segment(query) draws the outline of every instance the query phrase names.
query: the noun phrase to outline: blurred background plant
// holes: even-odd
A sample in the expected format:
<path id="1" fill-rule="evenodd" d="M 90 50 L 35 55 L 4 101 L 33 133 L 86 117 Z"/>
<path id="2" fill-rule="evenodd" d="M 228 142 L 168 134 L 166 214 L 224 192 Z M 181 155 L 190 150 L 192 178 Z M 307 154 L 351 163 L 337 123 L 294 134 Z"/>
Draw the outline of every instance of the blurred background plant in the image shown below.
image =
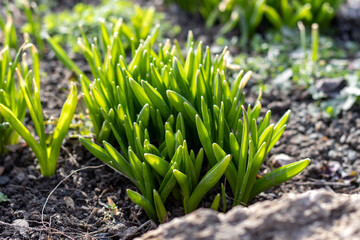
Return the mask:
<path id="1" fill-rule="evenodd" d="M 241 36 L 240 45 L 245 46 L 253 36 L 255 32 L 259 31 L 259 28 L 265 29 L 270 24 L 274 28 L 278 30 L 284 27 L 294 28 L 299 20 L 307 24 L 317 23 L 323 29 L 328 27 L 336 12 L 343 0 L 317 0 L 313 1 L 307 0 L 293 0 L 295 1 L 283 0 L 279 1 L 273 0 L 220 0 L 204 1 L 200 0 L 192 1 L 175 1 L 169 0 L 166 2 L 175 2 L 185 9 L 193 13 L 200 13 L 206 22 L 206 26 L 210 27 L 219 22 L 222 26 L 218 35 L 223 35 L 235 29 L 239 29 Z"/>
<path id="2" fill-rule="evenodd" d="M 122 28 L 128 38 L 132 38 L 137 42 L 149 35 L 151 29 L 156 25 L 161 23 L 159 34 L 163 34 L 169 37 L 173 37 L 180 32 L 180 26 L 173 26 L 167 21 L 165 21 L 165 14 L 159 12 L 155 13 L 154 7 L 141 7 L 138 5 L 134 5 L 132 1 L 128 0 L 103 0 L 97 5 L 82 3 L 77 3 L 71 10 L 55 11 L 56 3 L 48 0 L 39 1 L 31 0 L 16 0 L 14 6 L 23 12 L 26 19 L 20 29 L 22 33 L 27 33 L 31 36 L 38 47 L 41 55 L 44 54 L 45 48 L 44 40 L 48 35 L 52 36 L 55 42 L 63 46 L 69 47 L 74 52 L 80 51 L 77 44 L 77 38 L 81 36 L 81 31 L 91 38 L 97 35 L 97 27 L 99 21 L 105 21 L 108 31 L 115 24 L 119 17 L 123 18 L 124 24 Z M 5 28 L 6 17 L 1 16 L 0 23 L 1 29 Z M 7 8 L 9 4 L 6 0 L 2 5 Z M 125 49 L 131 48 L 125 44 Z M 14 38 L 16 34 L 12 33 Z"/>
<path id="3" fill-rule="evenodd" d="M 298 21 L 303 21 L 305 24 L 310 25 L 316 23 L 323 29 L 329 26 L 329 24 L 334 17 L 336 12 L 343 0 L 296 0 L 292 1 L 284 0 L 279 1 L 273 0 L 267 0 L 265 10 L 267 19 L 273 24 L 273 26 L 278 28 L 283 25 L 287 25 L 292 28 L 294 28 Z"/>
<path id="4" fill-rule="evenodd" d="M 124 23 L 122 27 L 121 31 L 124 32 L 127 38 L 132 38 L 138 43 L 140 39 L 144 39 L 150 34 L 150 30 L 157 24 L 161 23 L 160 34 L 166 33 L 168 37 L 172 37 L 179 33 L 179 27 L 172 27 L 166 20 L 164 22 L 165 14 L 157 12 L 155 15 L 155 9 L 151 7 L 150 8 L 142 7 L 135 5 L 130 0 L 102 0 L 100 4 L 96 6 L 91 4 L 77 3 L 71 11 L 67 10 L 57 13 L 46 12 L 46 13 L 43 19 L 44 31 L 51 36 L 56 42 L 71 48 L 76 52 L 80 50 L 77 44 L 77 38 L 81 36 L 80 25 L 84 35 L 85 34 L 90 38 L 97 36 L 98 30 L 98 21 L 104 21 L 106 29 L 110 30 L 120 17 L 122 18 Z M 125 44 L 124 48 L 128 49 L 130 46 Z"/>
<path id="5" fill-rule="evenodd" d="M 312 29 L 299 23 L 297 31 L 268 32 L 263 36 L 256 34 L 250 43 L 249 47 L 249 51 L 241 53 L 234 57 L 234 64 L 240 65 L 245 70 L 251 70 L 254 72 L 253 79 L 259 86 L 263 86 L 266 92 L 275 87 L 288 90 L 294 85 L 300 86 L 309 92 L 315 101 L 314 104 L 315 109 L 319 106 L 325 115 L 333 118 L 339 115 L 343 111 L 349 110 L 355 103 L 359 101 L 359 86 L 360 82 L 359 77 L 360 72 L 359 61 L 357 55 L 359 48 L 356 43 L 349 41 L 344 42 L 319 33 L 316 27 Z M 227 40 L 219 37 L 220 44 L 232 44 Z"/>
<path id="6" fill-rule="evenodd" d="M 0 29 L 3 31 L 0 31 L 0 41 L 2 44 L 3 48 L 6 46 L 13 49 L 17 50 L 18 45 L 17 40 L 17 35 L 13 17 L 11 12 L 8 6 L 5 2 L 4 6 L 6 10 L 5 12 L 6 14 L 4 17 L 1 13 L 0 16 Z"/>
<path id="7" fill-rule="evenodd" d="M 23 11 L 25 16 L 27 20 L 25 24 L 22 26 L 21 31 L 28 34 L 34 38 L 34 43 L 35 41 L 41 54 L 43 54 L 45 50 L 45 47 L 43 39 L 43 33 L 42 20 L 40 14 L 41 14 L 39 9 L 37 5 L 34 1 L 24 0 L 16 0 L 16 3 L 17 7 Z"/>

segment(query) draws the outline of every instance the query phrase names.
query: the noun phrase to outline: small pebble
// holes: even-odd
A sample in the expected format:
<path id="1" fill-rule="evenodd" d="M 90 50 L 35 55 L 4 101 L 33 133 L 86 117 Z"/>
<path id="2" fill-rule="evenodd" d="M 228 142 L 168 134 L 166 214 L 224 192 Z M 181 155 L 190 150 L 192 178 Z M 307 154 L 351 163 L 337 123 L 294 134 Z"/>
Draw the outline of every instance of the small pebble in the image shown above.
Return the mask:
<path id="1" fill-rule="evenodd" d="M 270 160 L 275 168 L 276 168 L 287 165 L 288 164 L 295 162 L 295 159 L 292 157 L 288 155 L 284 154 L 276 154 L 278 155 L 273 155 L 270 159 Z"/>
<path id="2" fill-rule="evenodd" d="M 123 223 L 119 223 L 115 225 L 112 225 L 109 230 L 109 233 L 112 235 L 117 235 L 117 234 L 125 232 L 127 228 L 126 225 L 122 224 Z"/>
<path id="3" fill-rule="evenodd" d="M 67 196 L 66 196 L 63 198 L 65 202 L 67 207 L 72 209 L 75 210 L 75 205 L 74 201 L 71 197 Z"/>
<path id="4" fill-rule="evenodd" d="M 328 153 L 329 158 L 335 158 L 337 154 L 338 153 L 334 150 L 330 150 Z"/>
<path id="5" fill-rule="evenodd" d="M 28 175 L 28 179 L 32 180 L 36 180 L 37 179 L 34 175 L 30 174 Z"/>
<path id="6" fill-rule="evenodd" d="M 305 136 L 301 134 L 298 134 L 296 135 L 289 141 L 293 144 L 297 144 L 297 145 L 307 141 L 307 137 L 305 137 Z"/>
<path id="7" fill-rule="evenodd" d="M 309 135 L 309 137 L 310 139 L 315 140 L 319 138 L 319 134 L 317 133 L 313 133 Z"/>
<path id="8" fill-rule="evenodd" d="M 0 186 L 2 186 L 8 184 L 9 180 L 10 180 L 8 176 L 0 176 Z"/>
<path id="9" fill-rule="evenodd" d="M 25 228 L 29 227 L 29 225 L 28 221 L 27 221 L 24 219 L 17 219 L 13 221 L 12 224 L 13 225 L 18 226 L 19 228 L 20 235 L 21 233 L 22 235 L 26 233 L 27 229 Z"/>
<path id="10" fill-rule="evenodd" d="M 357 159 L 357 155 L 355 151 L 353 150 L 349 150 L 347 155 L 350 162 L 352 163 Z"/>
<path id="11" fill-rule="evenodd" d="M 16 175 L 15 179 L 18 183 L 19 181 L 19 183 L 24 181 L 26 177 L 24 173 L 25 172 L 20 172 Z"/>

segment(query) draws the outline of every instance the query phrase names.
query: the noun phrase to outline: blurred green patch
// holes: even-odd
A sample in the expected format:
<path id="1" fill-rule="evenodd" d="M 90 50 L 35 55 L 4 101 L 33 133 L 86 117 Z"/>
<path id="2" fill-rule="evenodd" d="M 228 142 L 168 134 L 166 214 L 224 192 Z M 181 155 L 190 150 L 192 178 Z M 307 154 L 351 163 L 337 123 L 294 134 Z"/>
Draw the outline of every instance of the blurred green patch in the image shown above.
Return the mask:
<path id="1" fill-rule="evenodd" d="M 318 41 L 317 60 L 313 60 L 312 38 L 308 31 L 305 43 L 301 43 L 299 31 L 291 30 L 287 29 L 280 32 L 271 31 L 263 36 L 256 34 L 250 43 L 248 50 L 234 57 L 234 63 L 239 65 L 243 70 L 251 70 L 254 72 L 253 79 L 260 85 L 264 85 L 266 91 L 274 87 L 289 89 L 293 84 L 303 86 L 309 91 L 313 98 L 323 111 L 324 114 L 330 117 L 336 117 L 340 112 L 349 110 L 355 103 L 359 101 L 360 91 L 360 51 L 359 47 L 356 43 L 348 41 L 343 41 L 327 36 L 320 36 Z M 322 81 L 326 84 L 337 84 L 332 82 L 342 82 L 343 86 L 331 93 L 331 94 L 324 92 Z M 224 38 L 219 38 L 216 43 L 229 44 L 237 40 L 227 40 Z"/>
<path id="2" fill-rule="evenodd" d="M 80 3 L 76 4 L 72 10 L 67 10 L 57 13 L 48 13 L 43 17 L 44 30 L 50 35 L 59 43 L 72 48 L 76 52 L 80 50 L 77 42 L 77 38 L 82 36 L 79 26 L 83 29 L 84 33 L 91 38 L 97 36 L 99 21 L 106 20 L 106 27 L 109 31 L 119 18 L 122 18 L 125 24 L 129 26 L 131 32 L 135 34 L 138 39 L 143 39 L 149 34 L 151 29 L 157 24 L 161 23 L 160 32 L 161 35 L 165 33 L 167 37 L 173 37 L 181 31 L 179 26 L 172 27 L 169 22 L 165 21 L 165 16 L 163 13 L 155 12 L 155 8 L 143 8 L 132 3 L 132 1 L 126 0 L 102 0 L 100 4 L 96 6 L 88 4 Z"/>
<path id="3" fill-rule="evenodd" d="M 9 201 L 8 197 L 4 194 L 1 192 L 0 193 L 0 203 L 3 202 Z"/>

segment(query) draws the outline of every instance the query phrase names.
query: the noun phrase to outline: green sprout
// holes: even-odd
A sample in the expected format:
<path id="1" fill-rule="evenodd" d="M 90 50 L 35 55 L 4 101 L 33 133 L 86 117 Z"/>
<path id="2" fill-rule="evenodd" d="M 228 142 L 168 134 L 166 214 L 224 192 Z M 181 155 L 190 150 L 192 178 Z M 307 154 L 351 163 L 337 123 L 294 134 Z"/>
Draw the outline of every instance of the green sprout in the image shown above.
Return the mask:
<path id="1" fill-rule="evenodd" d="M 244 108 L 245 96 L 243 89 L 251 77 L 251 73 L 240 72 L 234 81 L 229 81 L 226 72 L 226 58 L 229 54 L 226 48 L 220 55 L 213 57 L 208 47 L 204 48 L 201 42 L 195 47 L 191 31 L 188 36 L 186 57 L 182 56 L 180 46 L 175 42 L 174 46 L 168 41 L 153 48 L 159 28 L 153 29 L 153 34 L 141 43 L 128 62 L 119 33 L 120 21 L 110 34 L 100 26 L 100 34 L 91 45 L 87 38 L 79 39 L 79 43 L 91 70 L 94 81 L 90 82 L 88 78 L 81 78 L 84 99 L 91 117 L 97 142 L 103 143 L 103 147 L 84 138 L 80 139 L 83 145 L 95 156 L 131 180 L 141 192 L 126 190 L 132 201 L 141 206 L 150 218 L 162 221 L 166 214 L 166 201 L 170 194 L 183 203 L 185 213 L 195 210 L 207 192 L 216 185 L 224 174 L 229 183 L 234 196 L 234 205 L 247 203 L 258 194 L 291 178 L 302 171 L 310 162 L 306 159 L 277 169 L 257 180 L 256 176 L 267 154 L 279 139 L 284 131 L 290 112 L 285 113 L 276 125 L 270 123 L 270 110 L 263 119 L 258 119 L 261 111 L 260 95 L 254 107 Z M 213 208 L 218 208 L 219 197 L 215 197 L 213 204 Z M 202 175 L 205 165 L 208 170 Z"/>
<path id="2" fill-rule="evenodd" d="M 142 194 L 129 189 L 126 191 L 131 200 L 142 207 L 150 218 L 162 222 L 166 215 L 165 202 L 171 194 L 178 199 L 182 196 L 185 213 L 195 210 L 203 197 L 220 179 L 225 171 L 230 161 L 230 155 L 226 156 L 207 172 L 207 174 L 201 178 L 200 174 L 202 167 L 204 156 L 202 148 L 195 157 L 194 151 L 188 151 L 186 140 L 183 140 L 182 134 L 180 128 L 174 135 L 170 122 L 166 122 L 165 127 L 167 128 L 166 135 L 168 141 L 164 142 L 159 148 L 150 143 L 146 128 L 138 129 L 140 131 L 134 131 L 134 136 L 138 140 L 136 146 L 132 147 L 128 147 L 127 159 L 110 144 L 104 141 L 104 148 L 84 138 L 80 139 L 84 146 L 95 156 L 131 180 L 137 187 Z M 133 127 L 139 127 L 139 123 L 135 122 Z M 182 121 L 181 113 L 177 120 Z"/>
<path id="3" fill-rule="evenodd" d="M 8 195 L 6 195 L 1 192 L 0 193 L 0 203 L 5 202 L 6 202 L 10 201 L 7 196 Z"/>
<path id="4" fill-rule="evenodd" d="M 1 39 L 4 47 L 7 46 L 10 48 L 16 49 L 16 51 L 18 46 L 17 43 L 17 39 L 16 30 L 13 17 L 7 5 L 6 6 L 7 11 L 6 18 L 6 22 L 0 14 L 0 29 L 2 30 L 4 39 Z"/>
<path id="5" fill-rule="evenodd" d="M 43 30 L 42 25 L 40 14 L 37 4 L 33 1 L 25 0 L 18 0 L 18 4 L 20 8 L 24 13 L 26 17 L 27 21 L 22 27 L 22 32 L 27 33 L 34 37 L 35 40 L 39 49 L 42 54 L 44 53 L 45 47 L 44 42 L 41 35 Z"/>
<path id="6" fill-rule="evenodd" d="M 77 99 L 77 87 L 72 83 L 70 93 L 64 105 L 56 127 L 50 139 L 47 139 L 45 132 L 45 127 L 43 113 L 40 100 L 40 84 L 39 61 L 38 52 L 34 45 L 30 43 L 23 45 L 19 52 L 16 59 L 13 64 L 9 66 L 10 70 L 10 81 L 5 81 L 3 77 L 1 82 L 3 86 L 0 85 L 0 116 L 12 126 L 7 131 L 14 130 L 22 137 L 34 152 L 40 165 L 40 169 L 42 174 L 47 177 L 51 176 L 55 173 L 57 160 L 63 140 L 65 137 L 71 121 L 76 109 Z M 18 63 L 19 56 L 25 48 L 30 48 L 33 64 L 33 71 L 29 70 L 24 61 L 22 64 Z M 22 123 L 25 113 L 26 108 L 29 110 L 30 116 L 39 139 L 39 142 L 33 137 L 28 129 Z M 14 73 L 16 70 L 19 83 L 19 92 L 15 91 Z M 21 100 L 16 102 L 17 94 Z M 11 88 L 6 86 L 11 84 Z"/>
<path id="7" fill-rule="evenodd" d="M 19 89 L 19 85 L 16 81 L 15 73 L 15 69 L 18 68 L 21 75 L 25 76 L 29 74 L 29 67 L 26 61 L 21 56 L 25 57 L 23 51 L 26 45 L 21 46 L 13 60 L 11 59 L 11 55 L 9 45 L 5 45 L 3 49 L 0 52 L 0 104 L 4 105 L 14 113 L 14 116 L 22 122 L 25 116 L 26 110 L 26 103 L 25 99 L 23 95 Z M 0 153 L 5 153 L 8 151 L 5 146 L 17 144 L 19 140 L 19 136 L 12 126 L 6 120 L 0 112 Z M 36 54 L 32 54 L 35 65 L 37 57 Z M 32 83 L 27 82 L 28 86 Z"/>
<path id="8" fill-rule="evenodd" d="M 212 26 L 218 21 L 222 26 L 218 34 L 222 35 L 237 28 L 241 31 L 240 45 L 243 46 L 251 39 L 260 26 L 269 23 L 277 30 L 287 27 L 294 28 L 298 21 L 302 21 L 310 25 L 314 23 L 318 24 L 323 28 L 328 27 L 336 12 L 343 0 L 318 0 L 314 1 L 310 0 L 280 0 L 282 1 L 274 0 L 212 0 L 208 1 L 200 0 L 191 1 L 171 0 L 167 0 L 167 2 L 176 2 L 179 6 L 192 13 L 199 12 L 206 21 L 207 28 Z"/>
<path id="9" fill-rule="evenodd" d="M 152 7 L 147 8 L 136 5 L 134 6 L 132 1 L 126 0 L 102 0 L 100 4 L 96 6 L 90 4 L 80 3 L 76 4 L 71 11 L 68 10 L 57 13 L 48 13 L 44 16 L 43 21 L 44 28 L 48 35 L 51 35 L 55 42 L 63 46 L 71 47 L 74 52 L 79 52 L 80 48 L 77 42 L 77 38 L 81 37 L 85 34 L 90 37 L 96 36 L 98 32 L 98 21 L 104 21 L 103 27 L 109 31 L 121 16 L 123 23 L 121 30 L 123 36 L 123 40 L 128 39 L 132 39 L 136 46 L 131 46 L 129 40 L 123 43 L 125 49 L 131 49 L 135 50 L 141 39 L 145 38 L 149 35 L 152 27 L 161 22 L 163 31 L 170 35 L 176 34 L 176 28 L 172 28 L 167 22 L 163 21 L 165 15 L 161 13 L 155 13 L 155 9 Z"/>

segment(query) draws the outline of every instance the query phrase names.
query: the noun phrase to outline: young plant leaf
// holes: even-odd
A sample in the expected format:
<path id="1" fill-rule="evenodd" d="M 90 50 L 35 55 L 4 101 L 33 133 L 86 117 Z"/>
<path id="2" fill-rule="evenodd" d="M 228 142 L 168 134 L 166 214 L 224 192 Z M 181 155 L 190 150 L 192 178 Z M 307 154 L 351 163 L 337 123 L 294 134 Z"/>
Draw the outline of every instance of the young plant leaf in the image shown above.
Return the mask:
<path id="1" fill-rule="evenodd" d="M 196 125 L 199 137 L 205 151 L 207 157 L 212 167 L 213 166 L 217 163 L 217 162 L 216 158 L 212 149 L 212 145 L 211 138 L 205 126 L 202 121 L 198 115 L 196 115 Z"/>
<path id="2" fill-rule="evenodd" d="M 50 144 L 48 152 L 49 170 L 51 175 L 55 172 L 57 160 L 61 147 L 63 141 L 66 135 L 75 112 L 77 104 L 77 90 L 76 86 L 73 82 L 71 85 L 71 90 L 69 95 L 66 101 L 63 106 L 61 114 L 57 125 L 54 131 L 51 143 Z"/>
<path id="3" fill-rule="evenodd" d="M 161 223 L 164 221 L 166 214 L 166 210 L 163 202 L 162 201 L 160 196 L 158 192 L 154 189 L 153 192 L 155 208 L 160 224 Z"/>
<path id="4" fill-rule="evenodd" d="M 169 163 L 167 161 L 160 157 L 153 154 L 145 153 L 144 156 L 146 160 L 152 167 L 156 172 L 162 176 L 165 176 L 168 171 L 169 167 Z"/>
<path id="5" fill-rule="evenodd" d="M 231 155 L 227 155 L 220 161 L 208 171 L 208 173 L 204 176 L 191 195 L 189 199 L 188 206 L 188 211 L 191 212 L 195 210 L 204 196 L 220 179 L 226 170 L 231 160 Z"/>
<path id="6" fill-rule="evenodd" d="M 157 215 L 155 210 L 151 203 L 145 197 L 138 193 L 130 189 L 127 189 L 126 191 L 130 199 L 136 204 L 143 208 L 149 218 L 155 221 L 157 220 Z"/>
<path id="7" fill-rule="evenodd" d="M 5 120 L 11 124 L 11 125 L 27 143 L 34 152 L 40 164 L 40 166 L 43 165 L 45 166 L 47 157 L 46 153 L 47 152 L 42 149 L 40 145 L 31 134 L 27 129 L 17 118 L 11 110 L 2 104 L 0 102 L 0 114 Z"/>
<path id="8" fill-rule="evenodd" d="M 275 186 L 292 178 L 301 172 L 309 165 L 310 161 L 310 159 L 305 159 L 294 163 L 283 166 L 265 175 L 256 181 L 250 194 L 249 200 L 250 200 L 260 193 L 265 191 L 270 188 Z"/>
<path id="9" fill-rule="evenodd" d="M 215 197 L 210 207 L 212 209 L 216 211 L 218 211 L 220 203 L 220 198 L 221 196 L 219 192 Z"/>

